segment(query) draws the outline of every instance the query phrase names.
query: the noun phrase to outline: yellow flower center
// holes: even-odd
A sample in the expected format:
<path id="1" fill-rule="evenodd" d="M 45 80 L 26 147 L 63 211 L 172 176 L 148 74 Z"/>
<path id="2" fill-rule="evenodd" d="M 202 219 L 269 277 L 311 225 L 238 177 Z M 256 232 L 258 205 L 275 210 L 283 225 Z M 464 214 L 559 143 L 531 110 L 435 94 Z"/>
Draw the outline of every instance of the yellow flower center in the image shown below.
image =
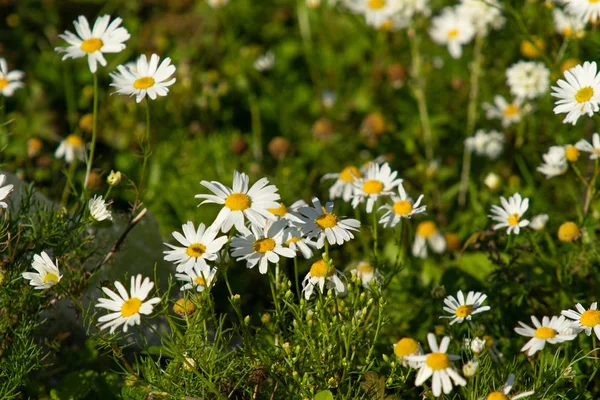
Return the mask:
<path id="1" fill-rule="evenodd" d="M 359 272 L 364 273 L 373 273 L 374 271 L 374 267 L 369 264 L 365 263 L 360 263 L 357 268 Z"/>
<path id="2" fill-rule="evenodd" d="M 241 193 L 232 193 L 226 198 L 225 202 L 225 206 L 234 211 L 242 211 L 250 208 L 251 204 L 251 200 L 249 196 L 245 194 Z"/>
<path id="3" fill-rule="evenodd" d="M 333 214 L 325 213 L 316 218 L 315 223 L 323 230 L 335 227 L 337 224 L 337 215 Z"/>
<path id="4" fill-rule="evenodd" d="M 261 253 L 263 254 L 274 249 L 276 245 L 276 244 L 274 240 L 270 238 L 264 238 L 258 240 L 254 242 L 253 247 L 255 252 Z"/>
<path id="5" fill-rule="evenodd" d="M 436 224 L 434 222 L 430 221 L 424 221 L 419 224 L 415 233 L 419 236 L 423 237 L 428 238 L 434 234 L 437 230 Z"/>
<path id="6" fill-rule="evenodd" d="M 58 276 L 52 273 L 47 273 L 44 278 L 43 282 L 46 283 L 50 281 L 52 281 L 58 283 L 59 281 L 59 280 Z"/>
<path id="7" fill-rule="evenodd" d="M 586 86 L 586 87 L 581 88 L 576 92 L 575 96 L 576 102 L 581 103 L 586 102 L 590 100 L 594 93 L 594 91 L 590 86 Z"/>
<path id="8" fill-rule="evenodd" d="M 73 134 L 69 135 L 65 140 L 66 140 L 67 144 L 73 147 L 78 148 L 82 147 L 84 143 L 81 137 L 77 135 Z"/>
<path id="9" fill-rule="evenodd" d="M 206 251 L 206 247 L 202 244 L 198 243 L 193 243 L 188 246 L 186 250 L 186 254 L 191 257 L 197 258 L 202 256 Z"/>
<path id="10" fill-rule="evenodd" d="M 560 241 L 565 242 L 571 242 L 577 239 L 581 235 L 581 231 L 575 223 L 569 221 L 562 224 L 559 228 L 558 233 L 558 237 Z"/>
<path id="11" fill-rule="evenodd" d="M 367 4 L 370 9 L 377 10 L 382 8 L 385 7 L 386 3 L 386 1 L 384 0 L 368 0 L 368 2 Z"/>
<path id="12" fill-rule="evenodd" d="M 154 78 L 150 77 L 141 77 L 143 78 L 139 78 L 134 81 L 133 86 L 136 89 L 147 89 L 151 87 L 155 84 L 155 82 Z"/>
<path id="13" fill-rule="evenodd" d="M 588 327 L 595 327 L 595 326 L 600 324 L 600 311 L 596 310 L 586 310 L 582 315 L 580 319 L 580 322 L 583 326 Z"/>
<path id="14" fill-rule="evenodd" d="M 578 149 L 574 146 L 567 146 L 566 150 L 565 151 L 565 157 L 566 157 L 568 161 L 573 162 L 577 161 L 579 157 L 580 153 L 579 149 Z"/>
<path id="15" fill-rule="evenodd" d="M 508 400 L 508 397 L 504 394 L 500 392 L 491 392 L 486 398 L 486 400 Z"/>
<path id="16" fill-rule="evenodd" d="M 295 243 L 301 240 L 301 237 L 293 237 L 291 238 L 285 242 L 283 243 L 287 246 L 288 246 L 292 243 Z"/>
<path id="17" fill-rule="evenodd" d="M 267 210 L 271 213 L 278 216 L 282 217 L 286 216 L 285 215 L 288 211 L 287 207 L 282 203 L 280 203 L 280 207 L 276 208 L 268 208 Z"/>
<path id="18" fill-rule="evenodd" d="M 519 215 L 518 213 L 514 213 L 508 217 L 508 221 L 509 225 L 514 226 L 519 224 Z"/>
<path id="19" fill-rule="evenodd" d="M 418 343 L 414 339 L 410 338 L 403 338 L 397 342 L 394 346 L 394 352 L 396 356 L 400 358 L 413 354 L 417 351 L 418 347 Z"/>
<path id="20" fill-rule="evenodd" d="M 384 186 L 382 182 L 378 180 L 366 180 L 363 184 L 362 188 L 364 192 L 370 195 L 378 194 L 382 191 Z"/>
<path id="21" fill-rule="evenodd" d="M 473 309 L 473 306 L 469 305 L 461 305 L 455 310 L 455 314 L 457 317 L 464 318 L 468 316 L 472 313 Z"/>
<path id="22" fill-rule="evenodd" d="M 556 336 L 556 332 L 554 329 L 547 327 L 541 327 L 536 329 L 535 333 L 535 337 L 541 339 L 548 339 L 553 338 Z"/>
<path id="23" fill-rule="evenodd" d="M 563 35 L 566 37 L 571 37 L 573 33 L 572 28 L 570 27 L 565 27 L 567 28 L 563 29 Z"/>
<path id="24" fill-rule="evenodd" d="M 600 0 L 592 0 L 588 0 L 589 3 L 597 3 L 599 1 L 600 1 Z"/>
<path id="25" fill-rule="evenodd" d="M 457 29 L 453 29 L 449 31 L 448 30 L 447 37 L 450 39 L 457 37 L 459 32 Z"/>
<path id="26" fill-rule="evenodd" d="M 392 20 L 390 19 L 386 19 L 380 26 L 380 30 L 384 31 L 386 32 L 391 30 L 392 26 Z"/>
<path id="27" fill-rule="evenodd" d="M 504 114 L 505 117 L 511 117 L 515 116 L 519 113 L 520 109 L 519 106 L 512 104 L 508 104 L 504 110 L 503 114 Z"/>
<path id="28" fill-rule="evenodd" d="M 393 208 L 394 213 L 398 215 L 408 215 L 413 209 L 412 204 L 407 200 L 401 200 L 396 202 L 395 201 Z"/>
<path id="29" fill-rule="evenodd" d="M 121 313 L 123 317 L 129 317 L 139 312 L 140 309 L 142 305 L 142 301 L 139 299 L 134 297 L 129 299 L 125 301 L 121 307 Z"/>
<path id="30" fill-rule="evenodd" d="M 101 39 L 95 38 L 90 38 L 83 41 L 80 46 L 81 50 L 82 50 L 87 53 L 93 53 L 99 50 L 103 47 L 103 42 Z"/>
<path id="31" fill-rule="evenodd" d="M 199 276 L 195 278 L 194 279 L 194 283 L 201 286 L 206 286 L 206 281 L 203 277 Z"/>
<path id="32" fill-rule="evenodd" d="M 345 182 L 350 183 L 354 182 L 357 178 L 362 178 L 362 174 L 359 171 L 355 166 L 349 166 L 345 168 L 344 168 L 340 174 L 339 175 L 339 179 Z"/>
<path id="33" fill-rule="evenodd" d="M 184 316 L 191 314 L 196 310 L 196 306 L 195 305 L 190 299 L 181 298 L 174 304 L 173 309 L 173 311 L 179 315 Z"/>
<path id="34" fill-rule="evenodd" d="M 319 260 L 312 264 L 309 274 L 313 277 L 319 277 L 319 278 L 323 277 L 331 276 L 335 273 L 335 269 L 333 267 L 329 268 L 329 267 L 325 262 L 324 260 Z"/>
<path id="35" fill-rule="evenodd" d="M 437 352 L 434 352 L 427 356 L 425 363 L 433 370 L 444 370 L 450 366 L 450 362 L 446 354 Z"/>
<path id="36" fill-rule="evenodd" d="M 9 81 L 8 80 L 4 78 L 0 78 L 0 90 L 4 89 L 9 83 Z"/>

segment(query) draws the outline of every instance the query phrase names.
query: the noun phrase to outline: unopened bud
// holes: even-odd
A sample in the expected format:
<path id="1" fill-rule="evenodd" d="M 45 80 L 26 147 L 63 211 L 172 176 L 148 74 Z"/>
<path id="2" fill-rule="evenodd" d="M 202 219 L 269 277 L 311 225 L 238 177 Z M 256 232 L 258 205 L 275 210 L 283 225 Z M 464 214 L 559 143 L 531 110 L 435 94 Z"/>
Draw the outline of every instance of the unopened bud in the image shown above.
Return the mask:
<path id="1" fill-rule="evenodd" d="M 117 172 L 111 170 L 111 171 L 107 178 L 107 183 L 111 186 L 115 186 L 119 185 L 122 179 L 122 175 L 121 172 L 117 171 Z"/>

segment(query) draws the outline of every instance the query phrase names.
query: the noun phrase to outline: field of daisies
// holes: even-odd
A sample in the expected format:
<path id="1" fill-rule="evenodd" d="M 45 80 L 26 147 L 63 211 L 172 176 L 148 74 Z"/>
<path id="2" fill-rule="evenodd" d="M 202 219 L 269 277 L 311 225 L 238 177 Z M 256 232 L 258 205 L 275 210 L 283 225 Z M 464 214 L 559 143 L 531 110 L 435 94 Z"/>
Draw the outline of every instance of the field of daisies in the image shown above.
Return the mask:
<path id="1" fill-rule="evenodd" d="M 170 399 L 419 400 L 600 399 L 600 114 L 600 1 L 594 0 L 70 0 L 0 0 L 0 399 Z"/>

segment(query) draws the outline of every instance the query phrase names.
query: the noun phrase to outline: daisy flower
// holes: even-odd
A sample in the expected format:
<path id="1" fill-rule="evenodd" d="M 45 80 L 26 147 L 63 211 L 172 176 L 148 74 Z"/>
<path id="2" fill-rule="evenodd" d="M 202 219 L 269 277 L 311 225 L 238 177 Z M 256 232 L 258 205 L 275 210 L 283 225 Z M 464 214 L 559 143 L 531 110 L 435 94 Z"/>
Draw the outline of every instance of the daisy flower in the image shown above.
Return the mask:
<path id="1" fill-rule="evenodd" d="M 149 63 L 145 55 L 142 55 L 138 58 L 135 69 L 121 65 L 117 67 L 118 72 L 113 72 L 109 74 L 113 81 L 110 85 L 117 88 L 116 93 L 132 96 L 136 96 L 136 102 L 139 103 L 147 96 L 154 101 L 158 96 L 166 96 L 169 90 L 168 87 L 175 83 L 176 78 L 168 80 L 176 72 L 176 67 L 172 65 L 169 57 L 165 58 L 159 66 L 160 57 L 156 54 L 152 54 Z"/>
<path id="2" fill-rule="evenodd" d="M 43 252 L 39 255 L 34 255 L 33 259 L 32 266 L 38 273 L 28 272 L 21 273 L 23 278 L 30 281 L 30 285 L 34 286 L 34 289 L 41 290 L 50 288 L 55 285 L 61 280 L 62 276 L 59 271 L 57 266 L 58 262 L 54 263 L 50 258 L 46 252 Z"/>
<path id="3" fill-rule="evenodd" d="M 247 174 L 234 171 L 233 185 L 232 189 L 216 181 L 201 181 L 200 184 L 214 193 L 214 195 L 204 194 L 197 194 L 194 198 L 205 199 L 199 204 L 212 203 L 224 205 L 212 225 L 218 230 L 220 228 L 222 232 L 227 233 L 234 226 L 241 233 L 247 235 L 252 233 L 245 225 L 245 217 L 254 225 L 264 227 L 267 220 L 275 220 L 276 216 L 267 210 L 270 209 L 279 208 L 280 195 L 276 193 L 279 189 L 274 185 L 268 185 L 269 181 L 265 178 L 260 179 L 248 190 L 249 179 Z"/>
<path id="4" fill-rule="evenodd" d="M 567 172 L 568 168 L 567 160 L 565 154 L 565 148 L 562 146 L 552 146 L 547 153 L 542 156 L 544 161 L 541 165 L 537 167 L 537 171 L 538 171 L 545 175 L 547 179 L 557 176 L 561 175 Z"/>
<path id="5" fill-rule="evenodd" d="M 516 193 L 507 200 L 503 197 L 500 198 L 502 208 L 496 205 L 492 205 L 490 218 L 499 223 L 493 226 L 494 231 L 500 229 L 507 227 L 507 234 L 512 234 L 513 232 L 518 235 L 521 228 L 528 226 L 529 221 L 525 219 L 521 220 L 522 216 L 527 210 L 529 206 L 529 199 L 527 198 L 522 199 L 520 193 Z"/>
<path id="6" fill-rule="evenodd" d="M 475 27 L 472 20 L 467 16 L 461 13 L 456 9 L 446 7 L 440 16 L 434 17 L 431 22 L 431 26 L 429 33 L 433 41 L 440 45 L 446 45 L 451 56 L 456 59 L 462 57 L 462 46 L 471 42 L 475 34 Z"/>
<path id="7" fill-rule="evenodd" d="M 492 130 L 488 132 L 480 129 L 473 136 L 466 139 L 465 141 L 465 145 L 468 151 L 474 152 L 480 156 L 485 156 L 493 160 L 497 158 L 502 153 L 504 142 L 504 135 L 496 130 Z"/>
<path id="8" fill-rule="evenodd" d="M 551 319 L 546 316 L 543 317 L 541 323 L 535 316 L 531 316 L 535 329 L 519 321 L 520 327 L 514 328 L 515 332 L 523 336 L 532 337 L 520 350 L 524 352 L 527 351 L 527 355 L 531 356 L 545 347 L 546 342 L 552 344 L 561 343 L 568 340 L 573 340 L 577 335 L 572 333 L 572 322 L 563 316 L 558 317 L 554 315 Z"/>
<path id="9" fill-rule="evenodd" d="M 297 215 L 301 222 L 297 224 L 303 235 L 309 239 L 317 238 L 316 247 L 318 249 L 323 248 L 325 239 L 332 245 L 336 244 L 341 245 L 345 242 L 355 238 L 351 231 L 359 230 L 360 224 L 359 220 L 341 217 L 333 213 L 333 202 L 327 202 L 324 208 L 318 198 L 314 197 L 312 201 L 314 207 L 304 207 L 300 208 Z"/>
<path id="10" fill-rule="evenodd" d="M 381 281 L 381 275 L 378 269 L 374 267 L 370 264 L 361 260 L 356 267 L 356 268 L 352 270 L 352 273 L 356 275 L 361 281 L 361 283 L 364 288 L 368 288 L 373 280 L 377 281 Z"/>
<path id="11" fill-rule="evenodd" d="M 312 264 L 310 269 L 302 283 L 304 296 L 306 300 L 309 300 L 316 286 L 318 287 L 321 293 L 324 293 L 326 283 L 327 285 L 327 289 L 334 289 L 337 294 L 346 294 L 346 288 L 340 277 L 344 275 L 332 265 L 328 265 L 324 260 L 320 259 Z"/>
<path id="12" fill-rule="evenodd" d="M 5 59 L 0 57 L 0 95 L 7 97 L 11 97 L 16 89 L 23 88 L 24 84 L 21 81 L 25 75 L 23 71 L 17 70 L 9 71 L 7 63 Z"/>
<path id="13" fill-rule="evenodd" d="M 437 228 L 436 224 L 432 221 L 424 221 L 417 226 L 414 243 L 413 242 L 412 252 L 413 256 L 421 258 L 427 258 L 427 242 L 434 252 L 440 254 L 444 252 L 446 248 L 446 241 L 444 236 Z"/>
<path id="14" fill-rule="evenodd" d="M 108 210 L 107 205 L 102 196 L 95 195 L 92 199 L 89 200 L 88 206 L 91 218 L 97 222 L 108 220 L 112 220 L 112 216 L 110 211 Z"/>
<path id="15" fill-rule="evenodd" d="M 488 103 L 484 103 L 483 107 L 486 112 L 486 117 L 489 119 L 497 119 L 501 120 L 502 126 L 506 128 L 512 124 L 519 123 L 528 112 L 530 107 L 527 105 L 523 105 L 523 98 L 515 98 L 510 104 L 502 95 L 496 95 L 493 100 L 493 104 Z"/>
<path id="16" fill-rule="evenodd" d="M 81 58 L 87 56 L 90 70 L 94 74 L 97 70 L 97 62 L 104 66 L 108 65 L 102 53 L 119 53 L 126 47 L 124 43 L 131 37 L 126 28 L 120 27 L 122 20 L 121 18 L 116 18 L 110 23 L 111 16 L 105 15 L 96 20 L 91 30 L 87 19 L 83 16 L 79 16 L 77 20 L 73 22 L 77 35 L 67 31 L 59 36 L 70 45 L 67 47 L 56 47 L 55 51 L 59 53 L 65 53 L 63 60 L 70 58 Z"/>
<path id="17" fill-rule="evenodd" d="M 201 222 L 196 230 L 192 221 L 189 221 L 182 226 L 183 235 L 176 231 L 171 234 L 183 247 L 172 245 L 168 243 L 163 243 L 171 249 L 164 251 L 164 260 L 174 262 L 177 266 L 177 272 L 187 272 L 193 269 L 194 265 L 204 269 L 208 268 L 207 261 L 215 261 L 217 258 L 217 254 L 228 240 L 227 236 L 216 237 L 219 228 L 207 227 Z"/>
<path id="18" fill-rule="evenodd" d="M 505 23 L 505 19 L 502 15 L 502 6 L 498 0 L 462 0 L 457 6 L 457 12 L 471 19 L 477 34 L 483 37 L 485 37 L 491 28 L 497 30 L 503 27 Z"/>
<path id="19" fill-rule="evenodd" d="M 591 153 L 589 158 L 593 160 L 593 159 L 597 159 L 600 155 L 600 136 L 598 133 L 594 133 L 592 139 L 592 145 L 584 139 L 579 140 L 575 145 L 575 148 L 581 151 Z"/>
<path id="20" fill-rule="evenodd" d="M 597 308 L 597 302 L 593 302 L 588 311 L 579 303 L 575 305 L 576 310 L 564 310 L 560 313 L 571 321 L 573 327 L 577 329 L 585 331 L 586 335 L 590 336 L 593 330 L 596 336 L 600 339 L 600 312 Z"/>
<path id="21" fill-rule="evenodd" d="M 85 159 L 85 145 L 83 140 L 79 135 L 71 134 L 61 141 L 58 147 L 55 152 L 55 157 L 58 159 L 64 158 L 67 163 L 72 163 L 76 158 L 83 160 Z"/>
<path id="22" fill-rule="evenodd" d="M 384 205 L 379 208 L 379 211 L 386 210 L 386 212 L 378 222 L 386 227 L 394 227 L 402 218 L 406 218 L 410 219 L 413 215 L 425 213 L 426 206 L 419 206 L 424 196 L 420 195 L 414 203 L 407 195 L 406 192 L 402 184 L 398 184 L 398 196 L 390 195 L 394 205 Z"/>
<path id="23" fill-rule="evenodd" d="M 211 286 L 215 278 L 216 268 L 211 268 L 206 264 L 203 266 L 196 262 L 189 270 L 182 274 L 175 274 L 176 278 L 187 283 L 180 288 L 181 292 L 188 289 L 196 289 L 197 292 L 202 292 L 206 288 Z"/>
<path id="24" fill-rule="evenodd" d="M 564 13 L 560 8 L 554 8 L 552 12 L 555 30 L 559 34 L 567 38 L 582 38 L 585 34 L 585 22 L 569 14 Z"/>
<path id="25" fill-rule="evenodd" d="M 114 284 L 119 294 L 118 294 L 106 287 L 102 287 L 103 292 L 110 298 L 99 298 L 95 307 L 105 308 L 113 312 L 99 318 L 98 321 L 105 324 L 100 326 L 100 330 L 110 327 L 111 335 L 118 327 L 123 326 L 123 331 L 127 332 L 129 326 L 138 325 L 142 322 L 140 314 L 147 315 L 151 314 L 153 310 L 153 305 L 160 302 L 160 298 L 156 297 L 145 301 L 150 291 L 154 287 L 154 283 L 147 277 L 142 282 L 142 275 L 140 274 L 135 277 L 131 277 L 130 296 L 124 286 L 118 280 Z"/>
<path id="26" fill-rule="evenodd" d="M 586 62 L 582 65 L 578 65 L 564 72 L 565 80 L 559 79 L 556 86 L 552 87 L 552 96 L 558 98 L 554 112 L 556 114 L 567 113 L 562 122 L 575 125 L 580 116 L 585 115 L 591 116 L 600 109 L 599 105 L 600 101 L 600 75 L 597 70 L 597 66 L 596 62 Z"/>
<path id="27" fill-rule="evenodd" d="M 269 51 L 264 54 L 260 56 L 254 61 L 253 65 L 255 69 L 256 70 L 260 72 L 264 72 L 269 70 L 273 68 L 275 61 L 275 54 L 271 51 Z"/>
<path id="28" fill-rule="evenodd" d="M 316 243 L 306 238 L 302 237 L 302 234 L 299 228 L 293 226 L 287 228 L 284 235 L 283 244 L 293 250 L 296 254 L 300 252 L 306 260 L 313 256 L 313 252 L 312 248 L 316 248 Z"/>
<path id="29" fill-rule="evenodd" d="M 429 333 L 427 337 L 432 354 L 407 356 L 405 358 L 409 361 L 420 362 L 419 369 L 416 377 L 415 386 L 420 386 L 428 379 L 432 376 L 432 391 L 434 396 L 437 397 L 441 395 L 442 391 L 446 394 L 452 393 L 452 380 L 455 385 L 465 386 L 467 382 L 452 366 L 451 361 L 459 360 L 460 356 L 446 353 L 451 339 L 446 335 L 440 343 L 439 348 L 434 333 Z"/>
<path id="30" fill-rule="evenodd" d="M 382 196 L 386 196 L 392 194 L 392 189 L 402 183 L 402 179 L 396 179 L 397 171 L 392 171 L 389 164 L 385 163 L 381 165 L 371 162 L 367 173 L 360 179 L 353 183 L 355 187 L 354 196 L 352 200 L 352 206 L 355 208 L 366 199 L 366 212 L 372 213 L 374 203 Z"/>
<path id="31" fill-rule="evenodd" d="M 515 374 L 510 374 L 505 384 L 497 391 L 491 392 L 484 398 L 480 398 L 479 400 L 515 400 L 527 397 L 532 395 L 536 392 L 532 391 L 523 392 L 517 395 L 512 396 L 508 397 L 510 390 L 511 390 L 515 380 Z"/>
<path id="32" fill-rule="evenodd" d="M 232 249 L 231 256 L 236 257 L 236 261 L 246 260 L 246 264 L 247 268 L 254 268 L 258 263 L 260 274 L 266 274 L 268 269 L 268 263 L 270 262 L 274 264 L 279 262 L 279 256 L 290 258 L 295 257 L 296 252 L 290 248 L 284 247 L 284 240 L 287 224 L 286 220 L 282 219 L 272 223 L 268 223 L 261 229 L 254 225 L 252 227 L 253 233 L 245 236 L 238 236 L 233 238 L 231 242 Z"/>
<path id="33" fill-rule="evenodd" d="M 302 200 L 298 200 L 288 207 L 284 203 L 280 203 L 279 207 L 275 208 L 270 208 L 266 209 L 271 213 L 281 218 L 283 218 L 289 221 L 297 221 L 297 217 L 294 215 L 298 210 L 299 208 L 304 207 L 308 205 L 306 201 Z"/>
<path id="34" fill-rule="evenodd" d="M 0 174 L 0 208 L 8 208 L 8 205 L 4 200 L 13 192 L 14 186 L 13 184 L 9 184 L 5 186 L 3 186 L 6 180 L 6 175 L 4 174 Z"/>
<path id="35" fill-rule="evenodd" d="M 337 198 L 341 198 L 348 203 L 353 197 L 355 193 L 355 188 L 354 183 L 363 177 L 362 174 L 356 166 L 347 166 L 339 173 L 331 173 L 325 174 L 322 178 L 322 180 L 329 179 L 336 179 L 336 180 L 329 190 L 329 196 L 330 200 L 334 200 Z"/>
<path id="36" fill-rule="evenodd" d="M 453 320 L 448 324 L 452 325 L 455 323 L 461 323 L 466 320 L 470 321 L 473 315 L 490 310 L 490 306 L 482 306 L 483 302 L 487 299 L 487 295 L 477 292 L 469 291 L 465 300 L 463 292 L 459 290 L 456 298 L 450 295 L 444 299 L 445 307 L 444 305 L 443 310 L 453 315 L 451 316 L 443 316 L 439 318 L 448 318 Z"/>
<path id="37" fill-rule="evenodd" d="M 506 74 L 507 83 L 510 89 L 511 94 L 519 98 L 528 99 L 534 99 L 548 92 L 550 72 L 542 62 L 528 61 L 519 61 L 507 69 Z"/>
<path id="38" fill-rule="evenodd" d="M 534 216 L 531 220 L 529 227 L 537 231 L 544 229 L 544 228 L 547 223 L 550 217 L 546 214 L 539 214 L 535 216 Z"/>
<path id="39" fill-rule="evenodd" d="M 389 20 L 392 16 L 398 12 L 400 4 L 400 0 L 346 0 L 345 3 L 348 8 L 353 12 L 359 14 L 363 14 L 365 17 L 367 25 L 371 26 L 375 28 L 379 28 L 383 26 L 385 22 Z"/>
<path id="40" fill-rule="evenodd" d="M 569 0 L 566 4 L 565 10 L 570 14 L 577 18 L 584 23 L 590 22 L 594 24 L 599 20 L 600 16 L 600 3 L 596 1 L 592 0 Z"/>
<path id="41" fill-rule="evenodd" d="M 398 359 L 402 364 L 403 368 L 409 366 L 412 368 L 418 368 L 421 362 L 409 361 L 405 357 L 412 356 L 418 356 L 424 354 L 421 345 L 414 339 L 405 337 L 401 339 L 393 345 L 394 353 Z"/>

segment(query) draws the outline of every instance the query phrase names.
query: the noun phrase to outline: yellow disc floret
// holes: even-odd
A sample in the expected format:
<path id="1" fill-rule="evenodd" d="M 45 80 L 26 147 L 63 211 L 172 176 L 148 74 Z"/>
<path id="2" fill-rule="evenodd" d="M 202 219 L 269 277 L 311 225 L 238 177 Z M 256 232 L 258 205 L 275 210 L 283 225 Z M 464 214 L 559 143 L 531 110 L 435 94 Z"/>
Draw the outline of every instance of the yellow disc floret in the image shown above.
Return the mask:
<path id="1" fill-rule="evenodd" d="M 280 203 L 280 207 L 276 208 L 269 208 L 266 210 L 273 214 L 281 217 L 285 216 L 285 215 L 288 211 L 287 207 L 282 203 Z"/>
<path id="2" fill-rule="evenodd" d="M 518 105 L 512 104 L 508 104 L 504 110 L 503 115 L 508 118 L 516 116 L 519 112 L 520 111 L 520 107 Z"/>
<path id="3" fill-rule="evenodd" d="M 434 352 L 428 355 L 425 361 L 426 365 L 433 370 L 444 370 L 450 366 L 450 361 L 445 353 Z"/>
<path id="4" fill-rule="evenodd" d="M 460 318 L 465 318 L 470 315 L 473 311 L 473 306 L 471 305 L 460 305 L 455 311 L 455 315 Z"/>
<path id="5" fill-rule="evenodd" d="M 583 326 L 591 328 L 596 326 L 600 324 L 600 311 L 596 310 L 587 310 L 581 315 L 580 322 Z"/>
<path id="6" fill-rule="evenodd" d="M 491 392 L 486 398 L 486 400 L 508 400 L 508 397 L 504 394 L 500 392 Z"/>
<path id="7" fill-rule="evenodd" d="M 382 192 L 384 187 L 383 183 L 381 181 L 372 179 L 370 180 L 366 180 L 363 184 L 362 190 L 366 193 L 370 195 L 378 194 Z"/>
<path id="8" fill-rule="evenodd" d="M 202 244 L 198 243 L 193 243 L 188 246 L 186 250 L 186 254 L 191 257 L 197 258 L 202 256 L 206 251 L 206 247 Z"/>
<path id="9" fill-rule="evenodd" d="M 135 80 L 133 84 L 133 87 L 138 90 L 147 89 L 153 86 L 154 86 L 155 82 L 154 78 L 150 77 L 143 77 Z"/>
<path id="10" fill-rule="evenodd" d="M 332 276 L 335 272 L 335 269 L 332 267 L 330 268 L 325 261 L 321 259 L 312 264 L 309 274 L 313 277 L 323 278 L 328 276 Z"/>
<path id="11" fill-rule="evenodd" d="M 337 224 L 337 217 L 335 214 L 325 213 L 316 218 L 315 223 L 323 230 L 335 227 Z"/>
<path id="12" fill-rule="evenodd" d="M 536 329 L 535 333 L 535 337 L 541 339 L 550 339 L 555 337 L 557 332 L 553 329 L 549 327 L 541 327 Z"/>
<path id="13" fill-rule="evenodd" d="M 566 147 L 565 152 L 565 156 L 569 162 L 576 162 L 578 159 L 580 155 L 580 150 L 573 146 L 570 145 Z"/>
<path id="14" fill-rule="evenodd" d="M 93 53 L 99 50 L 103 47 L 103 42 L 101 39 L 95 38 L 90 38 L 83 41 L 80 46 L 81 50 L 82 50 L 87 53 Z"/>
<path id="15" fill-rule="evenodd" d="M 196 310 L 196 306 L 195 305 L 190 299 L 180 298 L 173 306 L 173 311 L 179 315 L 184 316 L 192 314 Z"/>
<path id="16" fill-rule="evenodd" d="M 243 193 L 232 193 L 226 198 L 225 202 L 225 206 L 229 208 L 230 210 L 235 211 L 242 211 L 250 208 L 251 204 L 251 200 L 249 196 Z"/>
<path id="17" fill-rule="evenodd" d="M 349 166 L 345 168 L 344 168 L 340 174 L 339 175 L 339 179 L 345 182 L 350 183 L 354 182 L 357 178 L 362 178 L 362 174 L 359 171 L 357 167 L 353 166 Z"/>
<path id="18" fill-rule="evenodd" d="M 400 200 L 396 202 L 395 202 L 393 206 L 393 210 L 395 214 L 402 216 L 408 215 L 412 212 L 413 208 L 412 204 L 407 200 Z"/>
<path id="19" fill-rule="evenodd" d="M 594 94 L 594 91 L 592 87 L 588 86 L 581 88 L 576 92 L 575 97 L 575 98 L 578 103 L 582 103 L 586 102 L 590 100 Z"/>
<path id="20" fill-rule="evenodd" d="M 8 80 L 2 77 L 1 79 L 0 77 L 0 90 L 4 89 L 7 85 L 8 87 L 9 82 Z"/>
<path id="21" fill-rule="evenodd" d="M 432 221 L 425 221 L 420 223 L 417 227 L 416 234 L 419 236 L 427 238 L 431 237 L 431 236 L 437 232 L 437 229 L 436 224 Z"/>
<path id="22" fill-rule="evenodd" d="M 569 221 L 564 223 L 559 227 L 558 234 L 558 239 L 563 242 L 571 242 L 577 239 L 581 235 L 581 231 L 575 223 Z"/>
<path id="23" fill-rule="evenodd" d="M 83 147 L 84 143 L 81 137 L 77 135 L 73 134 L 67 136 L 65 140 L 67 144 L 68 144 L 73 147 L 78 148 Z"/>
<path id="24" fill-rule="evenodd" d="M 453 29 L 447 32 L 447 36 L 449 39 L 457 37 L 459 32 L 457 29 Z"/>
<path id="25" fill-rule="evenodd" d="M 129 317 L 139 312 L 140 309 L 142 305 L 142 301 L 139 299 L 134 297 L 125 301 L 121 307 L 121 313 L 123 317 Z"/>
<path id="26" fill-rule="evenodd" d="M 386 3 L 386 0 L 368 0 L 368 6 L 370 9 L 377 10 L 382 8 L 385 7 Z"/>
<path id="27" fill-rule="evenodd" d="M 261 238 L 263 239 L 256 240 L 253 244 L 253 248 L 255 252 L 264 254 L 265 253 L 274 249 L 276 245 L 276 243 L 273 239 L 269 238 Z"/>
<path id="28" fill-rule="evenodd" d="M 518 213 L 514 213 L 514 214 L 508 216 L 508 221 L 509 225 L 514 226 L 518 225 L 519 223 L 519 219 L 520 217 Z"/>
<path id="29" fill-rule="evenodd" d="M 58 284 L 59 280 L 58 276 L 52 273 L 47 273 L 44 277 L 44 283 L 51 282 L 49 281 L 57 282 Z"/>
<path id="30" fill-rule="evenodd" d="M 403 338 L 397 342 L 394 346 L 394 352 L 397 357 L 400 358 L 416 353 L 418 349 L 418 342 L 411 338 Z"/>

